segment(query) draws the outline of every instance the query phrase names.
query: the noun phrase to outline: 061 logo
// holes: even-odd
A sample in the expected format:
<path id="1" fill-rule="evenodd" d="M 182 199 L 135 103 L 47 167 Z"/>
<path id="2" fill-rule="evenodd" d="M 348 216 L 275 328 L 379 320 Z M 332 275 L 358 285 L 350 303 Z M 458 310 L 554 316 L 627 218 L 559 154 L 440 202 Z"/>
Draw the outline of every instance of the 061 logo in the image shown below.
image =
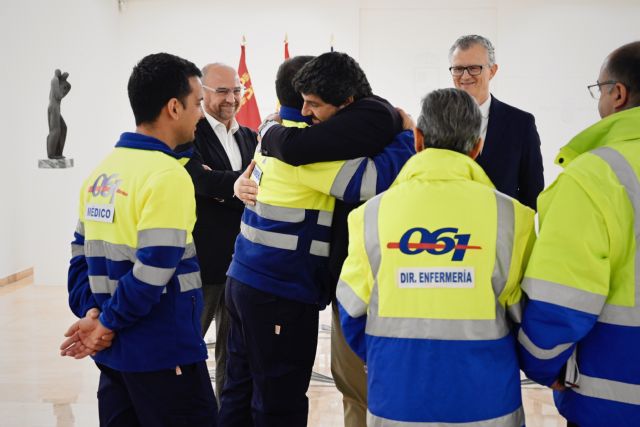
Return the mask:
<path id="1" fill-rule="evenodd" d="M 398 249 L 403 253 L 409 255 L 414 255 L 419 254 L 425 251 L 432 255 L 443 255 L 453 251 L 451 261 L 462 261 L 467 250 L 476 250 L 482 247 L 469 245 L 471 234 L 458 234 L 458 228 L 450 227 L 441 228 L 432 232 L 425 228 L 416 227 L 408 230 L 402 235 L 399 242 L 389 242 L 386 248 L 393 249 Z M 418 237 L 417 242 L 414 236 Z"/>

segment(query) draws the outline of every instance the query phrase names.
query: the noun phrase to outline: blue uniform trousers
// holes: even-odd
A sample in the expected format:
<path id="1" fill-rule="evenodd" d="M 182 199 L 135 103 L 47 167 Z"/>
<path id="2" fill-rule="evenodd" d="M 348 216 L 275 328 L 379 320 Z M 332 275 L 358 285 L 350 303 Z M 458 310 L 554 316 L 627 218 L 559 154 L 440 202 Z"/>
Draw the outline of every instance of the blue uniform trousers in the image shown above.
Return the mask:
<path id="1" fill-rule="evenodd" d="M 180 366 L 181 375 L 177 375 L 176 369 L 147 372 L 123 372 L 112 369 L 104 365 L 96 363 L 101 372 L 98 390 L 100 427 L 217 427 L 217 405 L 205 360 L 194 364 Z"/>
<path id="2" fill-rule="evenodd" d="M 222 392 L 219 419 L 220 427 L 298 427 L 307 425 L 308 401 L 306 394 L 309 384 L 317 346 L 319 310 L 317 306 L 286 299 L 255 289 L 232 278 L 228 278 L 225 291 L 227 308 L 230 316 L 230 333 L 228 339 L 228 355 L 225 385 Z"/>

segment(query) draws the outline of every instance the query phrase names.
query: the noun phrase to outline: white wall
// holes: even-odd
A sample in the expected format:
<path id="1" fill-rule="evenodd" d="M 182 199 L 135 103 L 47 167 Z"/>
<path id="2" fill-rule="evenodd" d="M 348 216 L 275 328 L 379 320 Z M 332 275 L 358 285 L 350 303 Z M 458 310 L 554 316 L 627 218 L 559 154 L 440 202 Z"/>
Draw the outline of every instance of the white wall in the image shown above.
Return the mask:
<path id="1" fill-rule="evenodd" d="M 448 48 L 459 34 L 482 33 L 495 42 L 500 69 L 491 86 L 496 97 L 535 114 L 542 142 L 548 184 L 559 172 L 552 162 L 558 148 L 581 129 L 598 119 L 595 101 L 590 99 L 585 87 L 596 80 L 601 60 L 615 47 L 639 37 L 634 22 L 640 14 L 640 3 L 636 0 L 531 1 L 475 0 L 453 3 L 440 0 L 329 0 L 319 3 L 279 0 L 236 3 L 199 0 L 127 0 L 123 11 L 119 13 L 116 0 L 27 0 L 0 3 L 0 36 L 5 40 L 0 78 L 5 101 L 0 106 L 0 122 L 6 159 L 0 171 L 2 204 L 0 211 L 0 278 L 34 265 L 38 284 L 64 284 L 69 254 L 68 245 L 76 222 L 77 197 L 81 181 L 113 145 L 120 133 L 134 128 L 126 94 L 126 82 L 132 66 L 147 53 L 165 51 L 183 56 L 200 65 L 217 60 L 237 67 L 242 34 L 248 38 L 247 61 L 261 113 L 265 116 L 276 107 L 273 85 L 276 70 L 282 59 L 284 33 L 288 32 L 291 54 L 319 54 L 328 50 L 330 37 L 334 33 L 336 49 L 356 56 L 367 73 L 375 92 L 417 115 L 420 98 L 431 89 L 451 86 L 447 58 Z M 45 140 L 48 133 L 46 115 L 50 79 L 56 67 L 69 72 L 72 90 L 62 103 L 62 113 L 70 128 L 64 154 L 75 159 L 76 166 L 69 170 L 38 170 L 37 159 L 46 157 Z"/>

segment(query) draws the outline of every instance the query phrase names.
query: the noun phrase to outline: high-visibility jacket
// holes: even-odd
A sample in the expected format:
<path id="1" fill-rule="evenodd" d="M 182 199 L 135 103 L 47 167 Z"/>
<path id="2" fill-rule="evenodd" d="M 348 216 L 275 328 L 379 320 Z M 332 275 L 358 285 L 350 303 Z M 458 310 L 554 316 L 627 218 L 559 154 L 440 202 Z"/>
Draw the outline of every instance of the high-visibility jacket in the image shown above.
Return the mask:
<path id="1" fill-rule="evenodd" d="M 102 324 L 116 333 L 112 346 L 97 353 L 93 359 L 118 371 L 154 371 L 205 360 L 208 352 L 201 336 L 200 317 L 203 303 L 198 263 L 191 233 L 195 222 L 195 201 L 192 181 L 178 159 L 179 155 L 157 139 L 135 133 L 124 133 L 114 149 L 89 176 L 81 188 L 79 218 L 72 247 L 72 255 L 68 279 L 69 303 L 72 310 L 78 317 L 83 317 L 88 309 L 96 307 L 102 310 L 99 319 Z"/>
<path id="2" fill-rule="evenodd" d="M 566 169 L 539 198 L 540 236 L 534 248 L 522 287 L 529 297 L 519 338 L 523 351 L 523 369 L 529 377 L 545 385 L 552 383 L 566 370 L 566 381 L 578 386 L 565 392 L 555 393 L 555 400 L 561 415 L 581 426 L 640 426 L 640 247 L 640 107 L 611 115 L 580 133 L 562 149 L 556 161 Z"/>
<path id="3" fill-rule="evenodd" d="M 285 298 L 324 307 L 329 301 L 331 288 L 327 264 L 330 247 L 330 235 L 335 198 L 351 202 L 365 200 L 388 188 L 404 164 L 415 152 L 412 132 L 406 131 L 399 134 L 385 150 L 373 159 L 361 158 L 344 161 L 324 162 L 301 166 L 291 166 L 275 158 L 263 156 L 258 150 L 255 155 L 256 166 L 253 175 L 259 186 L 256 206 L 246 206 L 241 222 L 241 229 L 237 239 L 233 258 L 228 271 L 229 276 L 251 287 Z M 306 123 L 285 120 L 282 125 L 305 127 Z"/>
<path id="4" fill-rule="evenodd" d="M 533 210 L 496 190 L 480 166 L 469 157 L 449 150 L 429 148 L 409 160 L 389 190 L 372 199 L 349 216 L 350 245 L 337 290 L 342 325 L 346 340 L 368 366 L 368 426 L 455 426 L 459 425 L 517 427 L 524 425 L 515 337 L 512 324 L 520 319 L 520 281 L 534 237 Z"/>

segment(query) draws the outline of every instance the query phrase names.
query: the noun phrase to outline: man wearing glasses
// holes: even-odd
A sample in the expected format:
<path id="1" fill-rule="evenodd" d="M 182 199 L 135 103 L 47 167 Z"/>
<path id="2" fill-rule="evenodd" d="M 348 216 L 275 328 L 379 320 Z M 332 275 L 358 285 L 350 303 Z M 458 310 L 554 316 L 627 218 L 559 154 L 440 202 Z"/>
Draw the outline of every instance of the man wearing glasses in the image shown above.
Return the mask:
<path id="1" fill-rule="evenodd" d="M 483 150 L 476 160 L 485 171 L 498 190 L 516 199 L 535 210 L 537 197 L 544 187 L 543 166 L 539 139 L 533 115 L 501 102 L 490 93 L 490 82 L 498 70 L 498 66 L 495 61 L 495 52 L 492 43 L 484 37 L 477 35 L 465 35 L 457 39 L 449 51 L 450 69 L 453 79 L 454 86 L 469 93 L 479 105 L 482 115 L 481 136 L 485 142 Z"/>
<path id="2" fill-rule="evenodd" d="M 240 174 L 251 162 L 257 143 L 255 132 L 246 127 L 240 126 L 235 119 L 244 91 L 236 70 L 227 65 L 215 63 L 206 65 L 202 70 L 204 118 L 199 121 L 196 128 L 193 158 L 185 165 L 195 186 L 197 218 L 193 233 L 197 254 L 201 267 L 204 301 L 204 307 L 201 319 L 203 336 L 215 317 L 216 335 L 215 357 L 216 361 L 215 388 L 218 399 L 223 386 L 226 361 L 226 342 L 229 328 L 228 317 L 224 304 L 224 285 L 226 281 L 226 272 L 232 257 L 235 240 L 240 228 L 240 220 L 244 206 L 240 201 L 233 197 L 233 184 Z"/>
<path id="3" fill-rule="evenodd" d="M 555 401 L 559 411 L 569 422 L 568 426 L 640 426 L 640 261 L 640 41 L 617 48 L 605 60 L 596 83 L 588 87 L 593 97 L 598 100 L 598 110 L 603 119 L 580 133 L 561 149 L 555 161 L 565 169 L 554 183 L 540 195 L 540 233 L 532 253 L 522 286 L 529 297 L 518 338 L 522 348 L 522 369 L 531 379 L 555 389 Z"/>

